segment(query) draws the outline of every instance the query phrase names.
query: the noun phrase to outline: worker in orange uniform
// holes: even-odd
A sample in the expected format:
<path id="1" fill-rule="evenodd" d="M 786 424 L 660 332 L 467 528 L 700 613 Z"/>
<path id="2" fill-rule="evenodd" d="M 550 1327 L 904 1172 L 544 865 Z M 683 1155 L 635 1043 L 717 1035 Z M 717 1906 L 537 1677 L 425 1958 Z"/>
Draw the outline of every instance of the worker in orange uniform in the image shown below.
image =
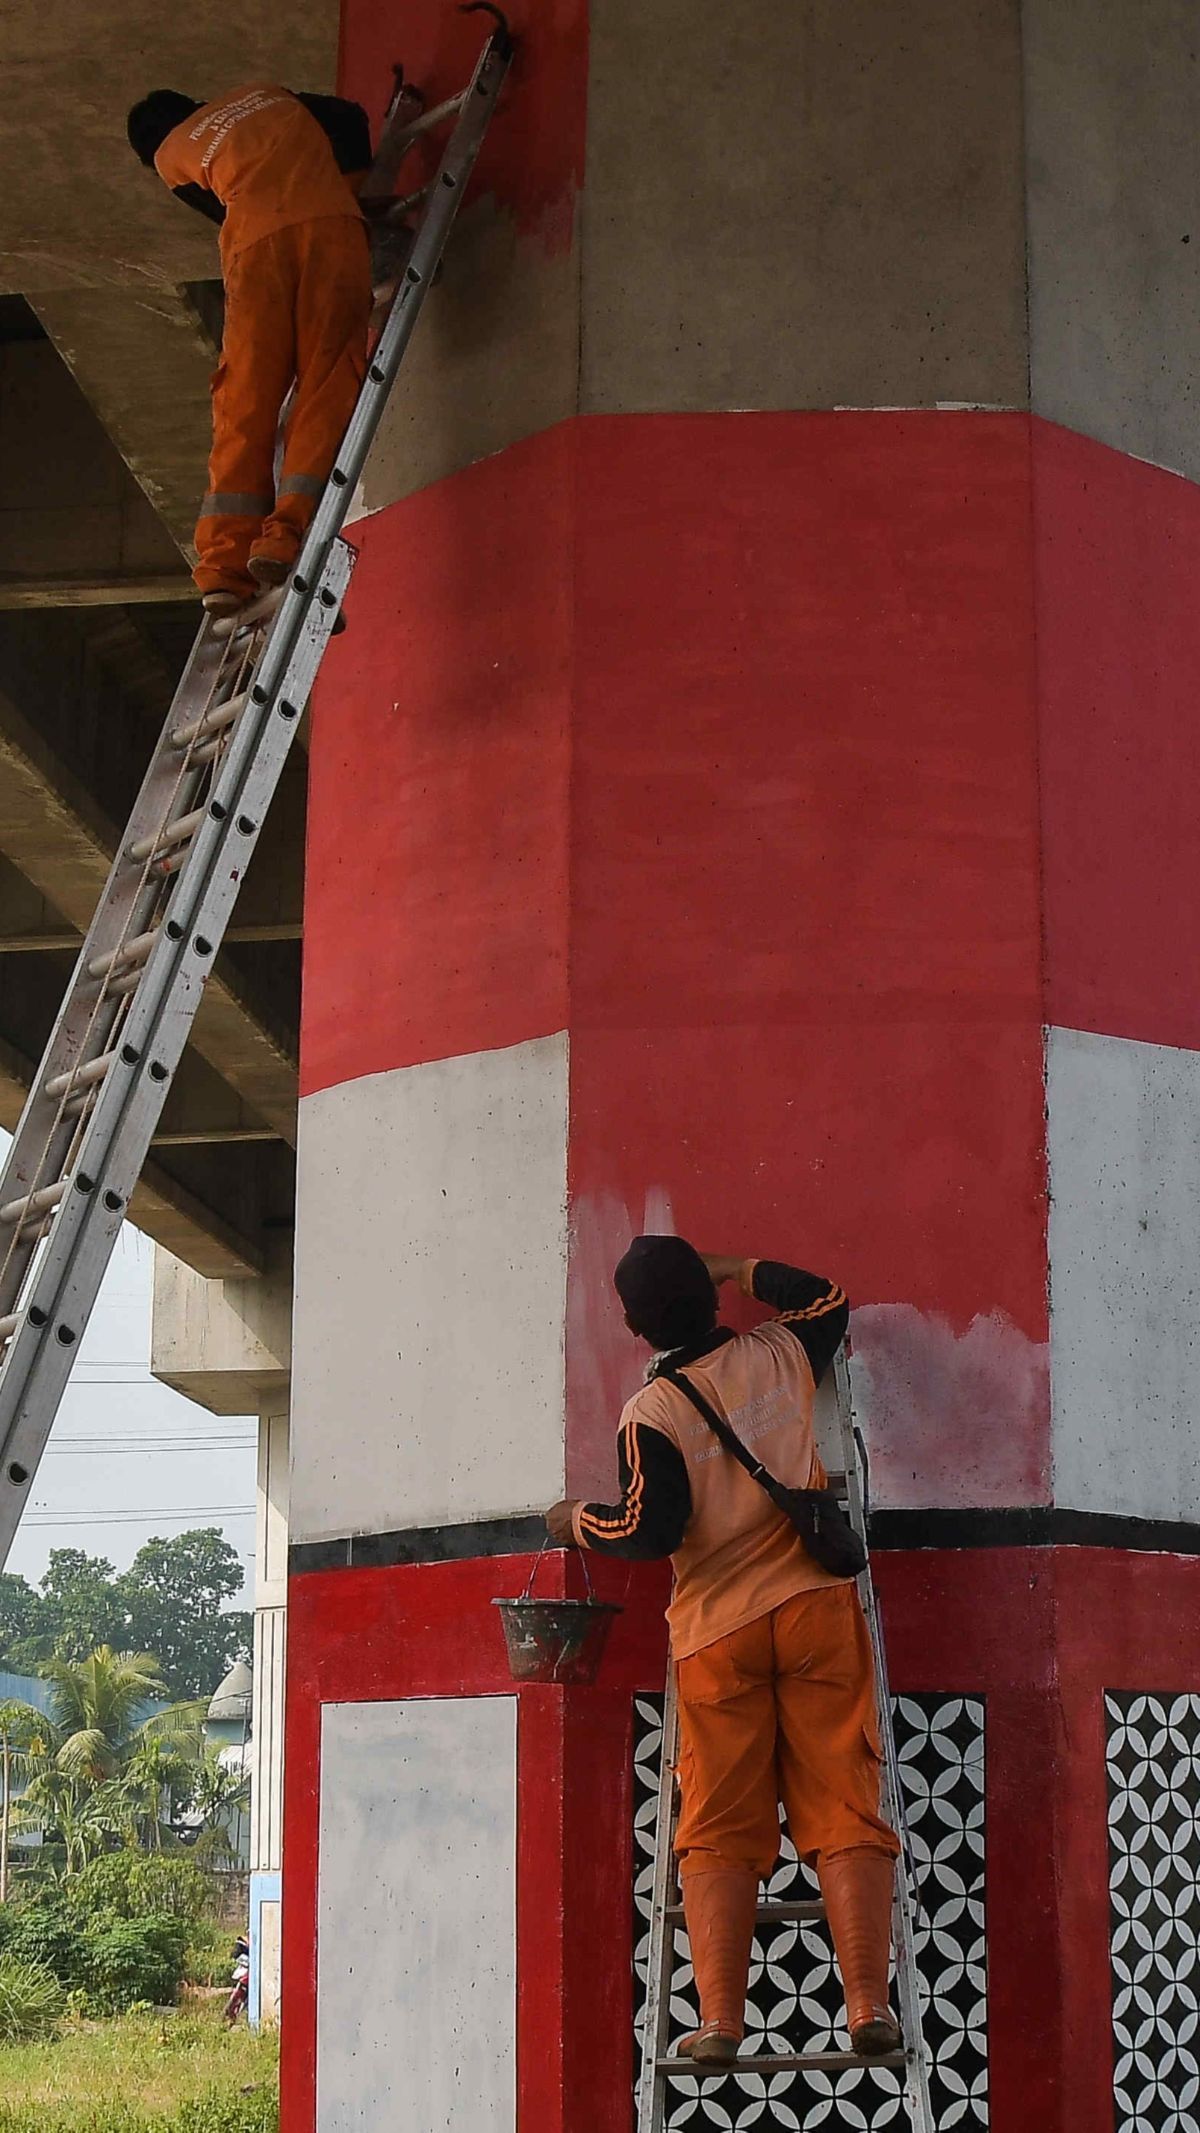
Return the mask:
<path id="1" fill-rule="evenodd" d="M 153 167 L 175 193 L 220 224 L 220 248 L 225 287 L 225 327 L 220 362 L 212 380 L 213 434 L 208 487 L 196 529 L 196 579 L 209 612 L 230 613 L 262 587 L 281 583 L 293 564 L 331 469 L 364 376 L 372 297 L 367 233 L 354 191 L 370 163 L 369 131 L 361 107 L 336 98 L 300 97 L 274 84 L 250 84 L 205 105 L 171 89 L 152 92 L 128 113 L 128 138 L 143 165 Z M 292 381 L 296 391 L 287 424 L 279 483 L 274 483 L 275 430 Z"/>
<path id="2" fill-rule="evenodd" d="M 778 1854 L 780 1796 L 796 1850 L 817 1872 L 842 1977 L 853 2050 L 870 2057 L 897 2049 L 900 2036 L 888 2002 L 891 1904 L 898 1840 L 879 1813 L 881 1757 L 869 1636 L 853 1580 L 838 1578 L 809 1557 L 790 1521 L 727 1450 L 665 1370 L 687 1378 L 773 1476 L 794 1490 L 825 1485 L 814 1441 L 814 1394 L 847 1329 L 848 1301 L 837 1284 L 780 1263 L 701 1255 L 679 1237 L 636 1238 L 614 1273 L 628 1326 L 656 1350 L 644 1385 L 622 1412 L 618 1442 L 620 1501 L 561 1502 L 546 1517 L 557 1543 L 635 1559 L 672 1555 L 675 1587 L 668 1614 L 681 1724 L 680 1811 L 675 1843 L 702 2025 L 677 2048 L 702 2066 L 731 2065 L 744 2032 L 745 1995 L 760 1881 L 770 1875 Z M 730 1279 L 779 1315 L 741 1336 L 717 1324 L 717 1289 Z"/>

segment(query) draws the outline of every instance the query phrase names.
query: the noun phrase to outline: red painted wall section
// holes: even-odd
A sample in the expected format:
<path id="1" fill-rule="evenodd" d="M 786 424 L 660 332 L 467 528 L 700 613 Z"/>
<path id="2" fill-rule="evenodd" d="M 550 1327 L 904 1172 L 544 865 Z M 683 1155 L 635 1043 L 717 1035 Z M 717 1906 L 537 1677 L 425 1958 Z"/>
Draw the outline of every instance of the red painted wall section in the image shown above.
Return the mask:
<path id="1" fill-rule="evenodd" d="M 571 242 L 576 196 L 583 178 L 587 80 L 587 0 L 508 0 L 506 11 L 519 43 L 496 120 L 483 147 L 469 195 L 489 191 L 514 215 L 519 229 L 551 251 L 565 251 Z M 377 0 L 342 0 L 339 91 L 364 103 L 375 131 L 392 88 L 392 63 L 403 62 L 406 78 L 424 89 L 430 107 L 464 88 L 490 27 L 485 15 L 465 15 L 444 0 L 408 0 L 402 12 L 378 6 Z"/>
<path id="2" fill-rule="evenodd" d="M 329 650 L 313 705 L 300 1093 L 422 1060 L 505 1046 L 562 1029 L 567 1024 L 568 800 L 571 646 L 572 429 L 566 425 L 516 446 L 362 521 L 351 530 L 360 554 L 348 603 L 353 625 Z"/>
<path id="3" fill-rule="evenodd" d="M 1027 420 L 1014 416 L 800 414 L 596 418 L 558 426 L 401 501 L 361 525 L 349 631 L 325 664 L 313 725 L 301 1090 L 571 1029 L 573 1260 L 568 1349 L 570 1486 L 588 1492 L 608 1486 L 614 1418 L 632 1363 L 606 1279 L 629 1230 L 671 1219 L 710 1242 L 801 1257 L 838 1273 L 860 1307 L 855 1339 L 872 1377 L 883 1498 L 894 1503 L 1021 1503 L 1047 1495 L 1040 967 Z"/>
<path id="4" fill-rule="evenodd" d="M 860 1307 L 855 1339 L 873 1377 L 880 1488 L 889 1502 L 1032 1502 L 1047 1497 L 1042 1057 L 1027 423 L 1019 416 L 809 414 L 608 419 L 579 426 L 572 832 L 571 1063 L 573 1258 L 569 1339 L 569 1488 L 587 1493 L 611 1481 L 613 1417 L 638 1368 L 605 1278 L 631 1229 L 670 1221 L 711 1248 L 777 1253 L 838 1274 Z"/>
<path id="5" fill-rule="evenodd" d="M 986 1699 L 985 1747 L 991 2123 L 996 2132 L 1094 2133 L 1111 2120 L 1109 1924 L 1103 1693 L 1107 1689 L 1200 1689 L 1200 1561 L 1106 1550 L 1005 1550 L 876 1556 L 894 1691 L 964 1693 Z M 661 1566 L 596 1565 L 601 1594 L 624 1602 L 595 1689 L 519 1689 L 518 1937 L 523 1985 L 518 2017 L 519 2128 L 528 2133 L 629 2133 L 631 1904 L 630 1767 L 633 1694 L 663 1684 L 665 1579 Z M 528 1558 L 298 1576 L 290 1584 L 284 1927 L 287 2001 L 283 2034 L 282 2133 L 312 2133 L 315 2060 L 315 1917 L 322 1702 L 513 1693 L 492 1596 L 519 1591 L 530 1569 Z M 544 1575 L 571 1580 L 579 1573 L 559 1556 Z M 588 1932 L 568 1931 L 567 1919 L 587 1918 Z"/>
<path id="6" fill-rule="evenodd" d="M 1200 786 L 1200 725 L 1195 712 L 1200 658 L 1200 487 L 1051 424 L 1034 424 L 1034 457 L 1048 1020 L 1069 1027 L 1189 1048 L 1200 1046 L 1200 863 L 1195 826 L 1195 795 Z"/>

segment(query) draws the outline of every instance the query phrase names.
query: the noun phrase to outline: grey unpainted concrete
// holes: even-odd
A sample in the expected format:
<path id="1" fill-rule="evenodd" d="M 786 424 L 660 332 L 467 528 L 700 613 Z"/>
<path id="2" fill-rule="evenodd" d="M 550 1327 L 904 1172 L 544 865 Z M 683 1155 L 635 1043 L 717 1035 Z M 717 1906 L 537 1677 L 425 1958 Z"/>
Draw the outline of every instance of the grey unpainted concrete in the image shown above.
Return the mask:
<path id="1" fill-rule="evenodd" d="M 0 288 L 29 294 L 49 289 L 125 286 L 134 296 L 214 273 L 215 232 L 172 200 L 160 180 L 137 164 L 124 135 L 128 107 L 149 89 L 170 85 L 204 100 L 247 80 L 282 80 L 297 88 L 333 88 L 338 30 L 337 0 L 288 0 L 288 5 L 232 9 L 221 0 L 9 0 L 4 11 L 4 59 L 0 82 Z"/>
<path id="2" fill-rule="evenodd" d="M 1119 449 L 1200 479 L 1197 378 L 1200 373 L 1200 11 L 1192 0 L 1026 0 L 1024 14 L 1032 398 L 1036 412 Z"/>
<path id="3" fill-rule="evenodd" d="M 1200 1053 L 1078 1031 L 1051 1029 L 1047 1057 L 1052 1424 L 1054 1502 L 1073 1509 L 1149 1518 L 1195 1520 L 1200 1516 L 1200 1440 L 1196 1428 L 1196 1396 L 1200 1358 L 1200 1274 L 1195 1247 L 1197 1208 L 1200 1204 Z"/>
<path id="4" fill-rule="evenodd" d="M 585 410 L 934 406 L 938 401 L 1023 405 L 1027 396 L 1018 0 L 859 0 L 745 0 L 736 8 L 698 7 L 693 0 L 592 0 L 586 191 L 584 200 L 581 403 Z"/>

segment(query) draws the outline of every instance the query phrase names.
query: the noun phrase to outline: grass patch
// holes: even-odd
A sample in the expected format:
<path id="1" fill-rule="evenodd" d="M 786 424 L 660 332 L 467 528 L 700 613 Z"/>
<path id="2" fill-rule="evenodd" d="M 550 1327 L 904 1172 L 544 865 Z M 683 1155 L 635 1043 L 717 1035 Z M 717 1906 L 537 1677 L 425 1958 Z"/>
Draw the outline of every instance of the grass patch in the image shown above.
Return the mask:
<path id="1" fill-rule="evenodd" d="M 254 2034 L 243 2024 L 225 2030 L 218 2005 L 172 2013 L 135 2012 L 107 2022 L 69 2022 L 57 2039 L 0 2047 L 0 2133 L 277 2133 L 277 2040 L 272 2032 Z"/>

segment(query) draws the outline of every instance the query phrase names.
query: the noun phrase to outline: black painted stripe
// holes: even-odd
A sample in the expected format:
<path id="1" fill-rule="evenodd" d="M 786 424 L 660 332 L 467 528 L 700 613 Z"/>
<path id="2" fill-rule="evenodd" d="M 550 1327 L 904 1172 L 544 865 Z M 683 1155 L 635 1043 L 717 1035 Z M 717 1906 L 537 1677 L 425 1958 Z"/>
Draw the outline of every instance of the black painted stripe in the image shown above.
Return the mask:
<path id="1" fill-rule="evenodd" d="M 984 1510 L 910 1510 L 877 1512 L 871 1519 L 871 1545 L 880 1551 L 963 1550 L 998 1548 L 1093 1547 L 1191 1556 L 1200 1555 L 1200 1524 L 1130 1517 L 1049 1507 Z M 545 1536 L 544 1520 L 537 1513 L 509 1518 L 351 1536 L 327 1541 L 293 1544 L 288 1553 L 291 1574 L 338 1569 L 453 1561 L 537 1552 Z"/>
<path id="2" fill-rule="evenodd" d="M 288 1549 L 290 1574 L 342 1568 L 383 1567 L 537 1552 L 546 1536 L 545 1521 L 538 1513 L 501 1519 L 358 1535 L 327 1541 L 294 1544 Z"/>
<path id="3" fill-rule="evenodd" d="M 879 1511 L 872 1516 L 870 1528 L 871 1545 L 878 1550 L 1086 1547 L 1187 1555 L 1200 1555 L 1200 1525 L 1192 1522 L 1150 1519 L 1048 1506 L 971 1510 L 942 1509 Z"/>

